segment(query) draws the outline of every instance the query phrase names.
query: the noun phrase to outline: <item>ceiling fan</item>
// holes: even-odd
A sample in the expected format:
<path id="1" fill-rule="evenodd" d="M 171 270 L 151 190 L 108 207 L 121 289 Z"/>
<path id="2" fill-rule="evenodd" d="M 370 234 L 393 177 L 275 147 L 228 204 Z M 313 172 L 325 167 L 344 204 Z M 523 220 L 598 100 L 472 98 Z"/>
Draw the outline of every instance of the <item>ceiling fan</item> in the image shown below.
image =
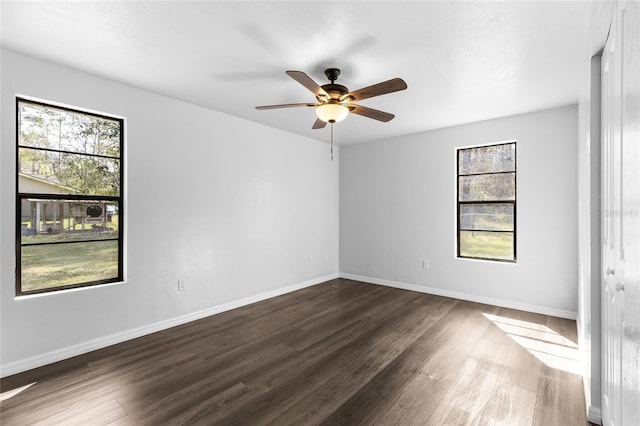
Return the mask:
<path id="1" fill-rule="evenodd" d="M 296 107 L 314 107 L 317 117 L 312 129 L 324 128 L 327 123 L 334 123 L 342 121 L 351 113 L 359 115 L 380 121 L 387 122 L 393 119 L 394 115 L 389 113 L 355 104 L 354 102 L 406 89 L 407 85 L 402 79 L 396 78 L 350 92 L 348 88 L 335 82 L 340 74 L 340 70 L 336 68 L 327 68 L 324 73 L 331 83 L 320 86 L 310 77 L 302 71 L 287 71 L 285 73 L 315 94 L 317 102 L 311 103 L 300 103 L 260 106 L 255 109 L 261 110 Z"/>

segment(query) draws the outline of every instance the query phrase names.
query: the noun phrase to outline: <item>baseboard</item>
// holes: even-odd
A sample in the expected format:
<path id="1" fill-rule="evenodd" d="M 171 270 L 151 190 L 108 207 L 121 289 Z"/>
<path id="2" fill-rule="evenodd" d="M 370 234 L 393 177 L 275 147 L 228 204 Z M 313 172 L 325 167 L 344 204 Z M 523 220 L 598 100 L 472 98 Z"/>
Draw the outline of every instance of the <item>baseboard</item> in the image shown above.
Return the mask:
<path id="1" fill-rule="evenodd" d="M 587 420 L 592 423 L 599 425 L 602 425 L 602 415 L 601 410 L 602 409 L 591 406 L 589 406 L 587 412 Z"/>
<path id="2" fill-rule="evenodd" d="M 173 318 L 89 341 L 52 351 L 39 355 L 0 366 L 0 377 L 5 377 L 66 359 L 119 343 L 200 319 L 278 296 L 338 278 L 339 274 L 335 273 L 256 295 Z"/>
<path id="3" fill-rule="evenodd" d="M 576 312 L 535 305 L 524 304 L 501 299 L 487 297 L 441 289 L 399 282 L 344 273 L 339 273 L 340 277 L 347 279 L 408 290 L 447 297 L 485 304 L 536 313 L 573 320 L 576 320 L 577 316 Z"/>

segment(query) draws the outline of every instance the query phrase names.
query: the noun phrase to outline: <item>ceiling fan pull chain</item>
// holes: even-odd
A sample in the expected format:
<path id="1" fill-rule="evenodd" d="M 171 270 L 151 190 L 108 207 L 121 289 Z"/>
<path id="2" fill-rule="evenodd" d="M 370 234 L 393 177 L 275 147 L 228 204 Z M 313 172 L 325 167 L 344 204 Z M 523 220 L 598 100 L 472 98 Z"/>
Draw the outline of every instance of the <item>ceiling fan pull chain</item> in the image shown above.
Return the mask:
<path id="1" fill-rule="evenodd" d="M 333 161 L 333 124 L 335 123 L 330 123 L 331 125 L 331 146 L 330 150 L 331 156 L 331 161 Z"/>

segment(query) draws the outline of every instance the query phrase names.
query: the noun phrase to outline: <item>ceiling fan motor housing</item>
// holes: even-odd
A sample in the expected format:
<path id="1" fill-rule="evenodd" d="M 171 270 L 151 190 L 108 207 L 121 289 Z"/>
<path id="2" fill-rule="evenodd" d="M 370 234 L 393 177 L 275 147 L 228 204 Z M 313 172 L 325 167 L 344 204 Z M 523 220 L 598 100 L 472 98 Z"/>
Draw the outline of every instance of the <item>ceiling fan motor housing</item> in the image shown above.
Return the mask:
<path id="1" fill-rule="evenodd" d="M 348 94 L 349 92 L 348 88 L 339 84 L 332 83 L 326 84 L 321 86 L 324 91 L 329 95 L 330 99 L 341 99 L 343 96 Z"/>
<path id="2" fill-rule="evenodd" d="M 343 97 L 349 93 L 349 89 L 345 86 L 335 83 L 335 82 L 340 74 L 340 70 L 336 68 L 329 68 L 325 70 L 325 74 L 331 83 L 320 86 L 329 96 L 331 100 L 342 100 Z M 318 100 L 322 101 L 326 101 L 326 99 L 322 99 L 318 96 Z"/>

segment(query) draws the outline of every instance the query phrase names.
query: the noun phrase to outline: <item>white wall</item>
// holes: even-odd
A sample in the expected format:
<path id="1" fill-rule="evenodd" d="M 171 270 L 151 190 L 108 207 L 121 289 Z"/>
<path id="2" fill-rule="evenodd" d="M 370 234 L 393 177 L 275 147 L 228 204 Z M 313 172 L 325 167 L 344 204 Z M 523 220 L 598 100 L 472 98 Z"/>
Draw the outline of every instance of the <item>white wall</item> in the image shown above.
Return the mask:
<path id="1" fill-rule="evenodd" d="M 559 108 L 448 128 L 391 139 L 342 147 L 340 165 L 340 272 L 345 275 L 382 283 L 566 317 L 575 318 L 578 297 L 577 290 L 577 106 Z M 517 264 L 457 259 L 455 255 L 456 203 L 456 147 L 517 140 Z M 430 261 L 430 269 L 422 269 L 422 260 Z"/>
<path id="2" fill-rule="evenodd" d="M 3 376 L 216 311 L 338 276 L 338 159 L 329 161 L 329 145 L 8 51 L 2 49 L 1 56 L 0 237 L 1 372 Z M 17 299 L 14 295 L 15 94 L 26 95 L 126 117 L 126 283 Z M 184 279 L 188 291 L 177 293 L 177 279 Z"/>

